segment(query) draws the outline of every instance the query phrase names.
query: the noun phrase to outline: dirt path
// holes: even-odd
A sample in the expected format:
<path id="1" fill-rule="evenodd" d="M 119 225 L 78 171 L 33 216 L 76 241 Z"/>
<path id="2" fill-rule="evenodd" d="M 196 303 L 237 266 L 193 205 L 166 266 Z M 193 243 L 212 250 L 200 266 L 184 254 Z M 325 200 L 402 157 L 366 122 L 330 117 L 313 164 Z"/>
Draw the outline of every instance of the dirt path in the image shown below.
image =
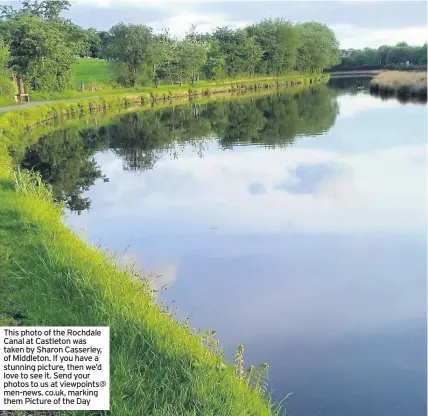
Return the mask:
<path id="1" fill-rule="evenodd" d="M 90 97 L 77 98 L 73 98 L 57 100 L 52 100 L 38 101 L 30 102 L 22 104 L 17 104 L 8 106 L 0 107 L 0 113 L 4 113 L 4 112 L 33 107 L 35 107 L 39 105 L 50 104 L 58 102 L 63 102 L 78 101 L 84 99 L 90 99 L 99 98 L 99 96 L 88 96 Z"/>

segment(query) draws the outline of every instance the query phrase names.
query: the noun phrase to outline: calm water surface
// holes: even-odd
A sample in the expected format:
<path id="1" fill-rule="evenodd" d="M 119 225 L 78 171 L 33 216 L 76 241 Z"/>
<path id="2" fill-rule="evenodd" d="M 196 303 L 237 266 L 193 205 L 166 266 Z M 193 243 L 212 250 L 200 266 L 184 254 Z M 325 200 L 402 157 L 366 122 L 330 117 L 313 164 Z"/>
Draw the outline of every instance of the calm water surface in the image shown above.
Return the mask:
<path id="1" fill-rule="evenodd" d="M 288 416 L 394 416 L 426 416 L 426 286 L 427 264 L 426 223 L 426 147 L 427 125 L 426 106 L 371 97 L 366 91 L 357 91 L 356 85 L 367 85 L 368 80 L 336 81 L 331 86 L 296 94 L 284 93 L 253 99 L 249 98 L 126 115 L 101 128 L 70 129 L 48 136 L 27 152 L 23 165 L 36 167 L 54 187 L 57 198 L 67 201 L 66 223 L 83 233 L 91 242 L 98 243 L 158 277 L 154 280 L 158 287 L 168 286 L 161 296 L 166 305 L 179 306 L 178 316 L 188 315 L 194 328 L 215 330 L 229 360 L 239 344 L 244 344 L 246 364 L 270 363 L 270 391 L 277 400 L 292 392 L 285 404 Z"/>

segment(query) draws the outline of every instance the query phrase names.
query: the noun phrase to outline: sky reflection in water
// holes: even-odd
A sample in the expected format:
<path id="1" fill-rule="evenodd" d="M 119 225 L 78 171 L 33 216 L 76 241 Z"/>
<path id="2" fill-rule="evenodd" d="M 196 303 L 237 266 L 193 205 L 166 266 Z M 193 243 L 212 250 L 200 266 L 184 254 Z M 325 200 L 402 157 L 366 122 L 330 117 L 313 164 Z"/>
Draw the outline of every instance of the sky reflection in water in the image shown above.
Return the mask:
<path id="1" fill-rule="evenodd" d="M 320 414 L 334 416 L 425 415 L 426 409 L 426 107 L 413 105 L 403 106 L 395 100 L 384 101 L 364 93 L 357 95 L 342 95 L 337 98 L 340 112 L 333 127 L 320 135 L 301 136 L 287 149 L 270 149 L 263 146 L 237 146 L 230 150 L 222 149 L 216 140 L 207 140 L 203 158 L 199 158 L 190 144 L 182 146 L 177 160 L 163 154 L 151 171 L 123 171 L 123 162 L 112 149 L 97 153 L 95 159 L 110 182 L 98 181 L 87 193 L 93 203 L 89 212 L 67 215 L 66 223 L 85 231 L 87 238 L 121 254 L 125 251 L 140 267 L 160 271 L 164 275 L 157 283 L 172 282 L 164 298 L 180 307 L 180 313 L 189 315 L 194 327 L 215 329 L 229 359 L 239 344 L 245 344 L 247 364 L 269 363 L 274 398 L 281 398 L 293 391 L 286 404 L 288 416 L 310 416 Z"/>

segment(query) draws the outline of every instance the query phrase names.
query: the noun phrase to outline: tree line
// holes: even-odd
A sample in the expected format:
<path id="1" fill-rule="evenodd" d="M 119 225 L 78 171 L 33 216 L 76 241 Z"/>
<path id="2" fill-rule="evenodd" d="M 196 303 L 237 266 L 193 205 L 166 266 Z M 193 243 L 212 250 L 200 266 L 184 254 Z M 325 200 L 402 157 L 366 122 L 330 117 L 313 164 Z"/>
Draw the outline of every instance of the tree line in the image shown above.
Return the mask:
<path id="1" fill-rule="evenodd" d="M 334 32 L 327 26 L 318 22 L 294 23 L 282 18 L 266 19 L 240 29 L 220 27 L 210 33 L 199 33 L 194 25 L 181 40 L 174 36 L 166 29 L 161 33 L 156 33 L 146 25 L 117 23 L 109 31 L 99 31 L 93 28 L 84 29 L 61 15 L 71 7 L 70 0 L 23 0 L 18 9 L 8 5 L 0 5 L 0 95 L 10 94 L 12 87 L 11 78 L 12 74 L 23 80 L 28 91 L 60 92 L 73 87 L 73 65 L 78 57 L 90 57 L 108 60 L 115 81 L 118 86 L 130 87 L 165 84 L 194 83 L 200 80 L 216 80 L 230 78 L 260 76 L 277 76 L 293 71 L 305 73 L 315 73 L 327 70 L 379 69 L 383 68 L 406 69 L 426 67 L 427 45 L 418 47 L 400 43 L 395 46 L 383 46 L 377 49 L 352 50 L 340 50 Z"/>
<path id="2" fill-rule="evenodd" d="M 60 15 L 72 6 L 69 0 L 26 0 L 21 2 L 21 7 L 16 9 L 9 5 L 0 6 L 0 65 L 7 77 L 12 73 L 22 78 L 30 90 L 62 91 L 72 86 L 72 66 L 77 56 L 108 59 L 115 79 L 119 85 L 129 87 L 158 84 L 193 83 L 201 79 L 214 80 L 232 77 L 250 77 L 258 75 L 268 75 L 277 76 L 291 71 L 310 72 L 319 72 L 339 63 L 339 45 L 333 31 L 324 24 L 313 22 L 296 24 L 281 18 L 264 20 L 241 29 L 218 28 L 211 33 L 199 33 L 193 26 L 181 40 L 172 35 L 167 29 L 160 33 L 156 33 L 146 25 L 118 23 L 108 31 L 98 31 L 94 28 L 84 29 Z"/>
<path id="3" fill-rule="evenodd" d="M 356 49 L 340 50 L 340 64 L 333 66 L 330 71 L 361 70 L 388 69 L 427 69 L 427 43 L 421 46 L 413 46 L 409 45 L 405 42 L 401 42 L 394 46 L 383 45 L 376 49 L 371 48 L 367 48 L 360 50 Z"/>

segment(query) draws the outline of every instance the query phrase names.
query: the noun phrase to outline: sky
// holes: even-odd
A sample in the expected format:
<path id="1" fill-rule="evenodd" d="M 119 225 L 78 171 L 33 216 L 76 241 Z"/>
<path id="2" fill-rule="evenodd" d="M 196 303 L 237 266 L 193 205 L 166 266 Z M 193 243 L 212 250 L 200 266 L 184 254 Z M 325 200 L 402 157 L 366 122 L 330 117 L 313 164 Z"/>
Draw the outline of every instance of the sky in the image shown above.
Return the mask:
<path id="1" fill-rule="evenodd" d="M 73 8 L 65 14 L 74 22 L 86 28 L 93 27 L 100 30 L 107 30 L 118 22 L 149 25 L 157 32 L 169 27 L 171 33 L 179 37 L 183 36 L 192 24 L 196 24 L 199 32 L 210 31 L 220 26 L 235 28 L 242 27 L 267 17 L 280 17 L 296 22 L 315 20 L 327 24 L 334 30 L 342 48 L 346 49 L 351 48 L 378 47 L 382 45 L 392 45 L 402 41 L 415 45 L 421 45 L 426 42 L 428 37 L 427 22 L 427 1 L 354 0 L 326 1 L 315 0 L 309 1 L 302 1 L 218 0 L 71 0 Z M 15 1 L 0 2 L 0 4 L 19 4 Z"/>
<path id="2" fill-rule="evenodd" d="M 73 6 L 67 15 L 75 22 L 85 27 L 94 27 L 98 29 L 108 29 L 117 22 L 148 24 L 156 31 L 168 27 L 172 33 L 180 37 L 195 23 L 200 31 L 204 32 L 226 25 L 232 28 L 242 27 L 266 17 L 282 17 L 294 22 L 314 20 L 327 24 L 334 30 L 342 48 L 353 48 L 376 47 L 386 44 L 395 44 L 403 40 L 411 44 L 424 44 L 427 39 L 427 3 L 423 1 L 303 1 L 266 1 L 248 0 L 244 1 L 174 0 L 72 0 Z"/>

